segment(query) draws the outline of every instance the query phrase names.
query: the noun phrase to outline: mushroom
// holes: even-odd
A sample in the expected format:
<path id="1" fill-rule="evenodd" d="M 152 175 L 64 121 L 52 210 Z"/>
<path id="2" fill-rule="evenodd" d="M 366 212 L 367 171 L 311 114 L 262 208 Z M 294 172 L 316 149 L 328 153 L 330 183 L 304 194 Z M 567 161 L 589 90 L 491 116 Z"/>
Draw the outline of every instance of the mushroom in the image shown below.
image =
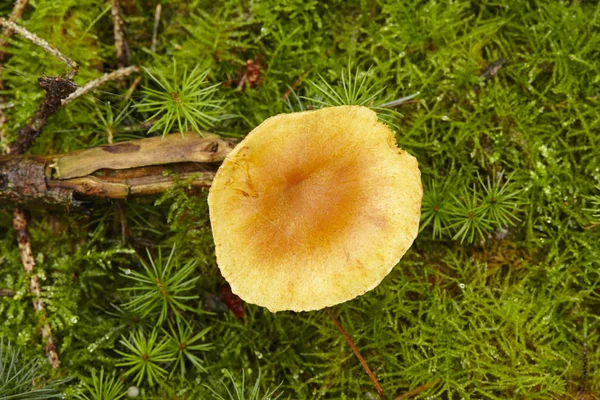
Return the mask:
<path id="1" fill-rule="evenodd" d="M 420 173 L 415 157 L 398 148 L 393 134 L 371 109 L 359 106 L 342 106 L 270 117 L 249 133 L 224 160 L 213 181 L 208 198 L 217 262 L 224 277 L 229 283 L 233 292 L 247 302 L 263 306 L 274 312 L 282 310 L 304 311 L 317 310 L 350 300 L 376 287 L 398 262 L 417 236 L 422 195 Z"/>

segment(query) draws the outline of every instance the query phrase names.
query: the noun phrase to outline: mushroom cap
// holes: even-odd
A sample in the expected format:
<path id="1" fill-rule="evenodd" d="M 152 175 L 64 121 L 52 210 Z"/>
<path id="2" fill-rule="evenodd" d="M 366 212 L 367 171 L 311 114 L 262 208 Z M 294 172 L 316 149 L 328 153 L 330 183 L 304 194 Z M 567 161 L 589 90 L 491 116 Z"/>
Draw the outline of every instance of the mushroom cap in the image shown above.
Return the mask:
<path id="1" fill-rule="evenodd" d="M 246 136 L 224 160 L 213 181 L 208 198 L 217 262 L 224 277 L 229 283 L 233 292 L 247 302 L 266 307 L 273 312 L 282 310 L 305 311 L 320 309 L 350 300 L 377 286 L 398 262 L 417 236 L 422 196 L 422 187 L 417 159 L 397 147 L 394 135 L 386 125 L 378 121 L 376 113 L 362 106 L 339 106 L 312 111 L 277 115 L 266 120 Z"/>

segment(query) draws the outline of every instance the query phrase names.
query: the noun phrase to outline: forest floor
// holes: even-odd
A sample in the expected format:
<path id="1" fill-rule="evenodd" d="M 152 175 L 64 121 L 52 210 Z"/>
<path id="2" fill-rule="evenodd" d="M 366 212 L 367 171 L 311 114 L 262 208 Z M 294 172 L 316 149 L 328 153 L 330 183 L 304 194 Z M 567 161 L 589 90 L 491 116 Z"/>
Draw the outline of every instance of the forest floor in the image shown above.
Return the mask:
<path id="1" fill-rule="evenodd" d="M 395 130 L 398 144 L 418 159 L 424 190 L 421 231 L 412 248 L 376 289 L 332 309 L 361 351 L 389 399 L 591 399 L 600 397 L 600 7 L 595 1 L 319 0 L 212 1 L 190 0 L 39 0 L 28 3 L 19 22 L 79 64 L 78 85 L 127 65 L 140 65 L 141 71 L 74 100 L 51 117 L 29 153 L 52 154 L 170 132 L 204 130 L 240 139 L 269 116 L 328 105 L 358 103 L 374 107 L 405 96 L 417 96 L 379 115 Z M 53 390 L 79 398 L 116 399 L 139 390 L 139 398 L 197 399 L 227 397 L 235 382 L 249 398 L 256 381 L 264 398 L 319 399 L 377 399 L 377 391 L 325 311 L 273 313 L 251 304 L 230 311 L 232 299 L 216 264 L 205 192 L 189 193 L 184 182 L 162 195 L 114 202 L 98 201 L 86 212 L 30 208 L 29 233 L 45 311 L 33 312 L 30 276 L 23 268 L 10 205 L 0 210 L 0 348 L 20 348 L 23 363 L 36 358 L 47 383 L 59 380 Z M 9 39 L 0 72 L 6 88 L 1 99 L 7 143 L 13 141 L 44 98 L 38 77 L 64 75 L 67 67 L 18 34 Z M 44 360 L 48 350 L 39 329 L 50 327 L 61 367 L 54 369 Z M 113 4 L 119 4 L 126 47 L 115 40 Z M 8 0 L 0 2 L 0 15 L 8 18 L 14 5 Z M 178 303 L 165 300 L 164 293 L 182 297 Z M 171 284 L 157 287 L 156 273 Z"/>

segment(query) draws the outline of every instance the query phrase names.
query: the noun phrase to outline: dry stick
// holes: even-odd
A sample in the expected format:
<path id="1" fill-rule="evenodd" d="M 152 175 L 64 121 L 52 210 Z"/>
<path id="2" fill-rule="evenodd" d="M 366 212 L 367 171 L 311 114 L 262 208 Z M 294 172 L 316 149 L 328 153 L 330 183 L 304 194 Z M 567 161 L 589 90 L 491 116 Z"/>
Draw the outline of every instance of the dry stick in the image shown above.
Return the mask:
<path id="1" fill-rule="evenodd" d="M 40 77 L 38 81 L 40 85 L 45 91 L 45 96 L 37 111 L 27 124 L 19 130 L 17 140 L 11 144 L 11 153 L 19 154 L 23 154 L 29 149 L 40 134 L 42 129 L 46 124 L 50 116 L 54 115 L 60 107 L 63 99 L 67 97 L 76 90 L 76 85 L 69 79 L 61 77 Z"/>
<path id="2" fill-rule="evenodd" d="M 162 8 L 160 2 L 156 7 L 155 16 L 152 39 L 151 50 L 153 53 L 156 52 L 157 43 L 158 39 L 158 33 L 159 25 L 161 17 L 161 10 Z"/>
<path id="3" fill-rule="evenodd" d="M 11 297 L 15 295 L 16 293 L 16 291 L 9 289 L 0 289 L 0 297 Z"/>
<path id="4" fill-rule="evenodd" d="M 10 154 L 10 149 L 7 143 L 8 125 L 8 119 L 5 111 L 7 107 L 5 107 L 7 100 L 3 95 L 0 95 L 0 103 L 3 107 L 0 108 L 0 141 L 2 154 Z M 3 51 L 8 46 L 8 39 L 13 35 L 13 30 L 8 27 L 5 27 L 0 36 L 0 91 L 2 92 L 6 89 L 4 80 L 2 76 L 3 72 L 2 65 L 7 57 L 7 53 Z M 13 9 L 9 18 L 9 21 L 13 22 L 18 20 L 21 18 L 28 3 L 28 0 L 16 0 Z"/>
<path id="5" fill-rule="evenodd" d="M 49 44 L 48 42 L 15 23 L 4 18 L 0 18 L 0 25 L 10 29 L 22 36 L 36 45 L 42 48 L 49 54 L 56 58 L 68 66 L 71 70 L 66 77 L 69 80 L 74 78 L 78 71 L 79 67 L 74 61 L 64 55 L 57 49 Z"/>
<path id="6" fill-rule="evenodd" d="M 64 106 L 81 96 L 86 94 L 92 90 L 103 85 L 108 82 L 111 81 L 119 80 L 135 72 L 139 72 L 140 68 L 137 66 L 130 66 L 130 67 L 118 69 L 110 73 L 105 74 L 98 78 L 93 80 L 78 88 L 67 97 L 62 100 L 61 103 Z"/>
<path id="7" fill-rule="evenodd" d="M 124 24 L 118 0 L 111 0 L 111 7 L 112 5 L 111 13 L 113 21 L 113 28 L 115 40 L 115 44 L 117 59 L 117 63 L 119 68 L 125 68 L 129 63 L 129 49 L 125 37 Z"/>
<path id="8" fill-rule="evenodd" d="M 42 297 L 41 289 L 37 273 L 35 271 L 35 260 L 32 253 L 31 246 L 31 242 L 28 230 L 28 220 L 22 207 L 13 209 L 13 226 L 16 234 L 22 262 L 26 271 L 30 276 L 30 290 L 34 296 L 33 302 L 34 310 L 40 314 L 42 325 L 41 333 L 43 338 L 46 343 L 46 355 L 51 366 L 56 369 L 60 366 L 60 362 L 52 333 L 52 330 L 48 322 L 46 309 Z"/>
<path id="9" fill-rule="evenodd" d="M 16 0 L 12 11 L 9 17 L 9 21 L 14 22 L 22 18 L 25 9 L 28 3 L 28 0 Z M 9 27 L 5 27 L 2 32 L 2 34 L 0 37 L 0 49 L 7 47 L 8 39 L 13 35 L 13 30 Z M 6 54 L 3 50 L 0 54 L 0 62 L 4 62 Z"/>
<path id="10" fill-rule="evenodd" d="M 336 318 L 330 308 L 325 308 L 328 314 L 338 329 L 342 334 L 349 345 L 358 359 L 364 369 L 373 383 L 378 393 L 380 398 L 384 399 L 384 394 L 383 390 L 358 349 L 349 335 L 342 326 L 340 322 Z"/>
<path id="11" fill-rule="evenodd" d="M 140 76 L 133 81 L 133 82 L 127 91 L 125 96 L 124 99 L 127 103 L 128 102 L 133 94 L 133 93 L 141 81 L 142 77 Z"/>
<path id="12" fill-rule="evenodd" d="M 71 80 L 76 74 L 78 70 L 78 65 L 38 36 L 17 25 L 14 21 L 19 18 L 27 5 L 27 1 L 17 1 L 9 20 L 0 17 L 0 25 L 4 26 L 3 34 L 9 31 L 15 32 L 41 47 L 47 52 L 66 64 L 71 70 L 66 78 L 40 78 L 39 82 L 46 92 L 46 97 L 37 112 L 27 125 L 19 130 L 19 136 L 16 143 L 12 146 L 5 148 L 4 153 L 25 153 L 29 148 L 47 121 L 48 117 L 59 109 L 61 97 L 66 97 L 74 88 Z M 35 261 L 31 248 L 31 241 L 28 230 L 28 219 L 23 209 L 19 207 L 13 210 L 13 226 L 15 230 L 23 264 L 26 271 L 30 278 L 30 289 L 34 297 L 33 302 L 34 310 L 40 314 L 42 325 L 41 331 L 43 339 L 46 343 L 46 357 L 53 368 L 58 368 L 60 364 L 51 328 L 48 321 L 46 308 L 42 299 L 38 276 L 35 270 Z M 1 122 L 7 123 L 6 114 Z M 3 54 L 1 62 L 5 59 Z"/>

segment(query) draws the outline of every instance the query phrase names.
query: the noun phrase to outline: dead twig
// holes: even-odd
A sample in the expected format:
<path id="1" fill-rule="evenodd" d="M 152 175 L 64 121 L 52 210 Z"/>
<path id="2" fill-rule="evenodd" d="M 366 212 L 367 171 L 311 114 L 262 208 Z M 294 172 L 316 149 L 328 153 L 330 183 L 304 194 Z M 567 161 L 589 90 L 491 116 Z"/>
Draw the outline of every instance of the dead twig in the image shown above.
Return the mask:
<path id="1" fill-rule="evenodd" d="M 13 290 L 7 289 L 0 289 L 0 297 L 11 297 L 15 295 L 17 293 Z"/>
<path id="2" fill-rule="evenodd" d="M 7 204 L 40 208 L 57 206 L 73 208 L 86 204 L 95 198 L 123 199 L 132 196 L 155 195 L 172 187 L 179 181 L 188 181 L 187 186 L 193 188 L 210 186 L 218 164 L 233 148 L 236 142 L 213 136 L 202 137 L 195 133 L 182 134 L 176 133 L 163 137 L 152 137 L 76 151 L 63 154 L 27 156 L 19 155 L 0 156 L 0 204 Z"/>
<path id="3" fill-rule="evenodd" d="M 326 308 L 327 313 L 332 320 L 335 325 L 344 337 L 348 344 L 351 348 L 374 385 L 381 399 L 385 398 L 384 397 L 384 393 L 382 388 L 371 370 L 358 349 L 349 335 L 345 330 L 341 324 L 334 315 L 330 308 Z"/>
<path id="4" fill-rule="evenodd" d="M 61 61 L 72 70 L 65 77 L 70 80 L 76 76 L 79 68 L 78 64 L 66 56 L 62 54 L 59 50 L 52 46 L 46 41 L 33 33 L 11 21 L 4 18 L 0 18 L 0 23 L 5 29 L 7 28 L 22 36 L 29 41 L 45 50 L 49 54 Z"/>
<path id="5" fill-rule="evenodd" d="M 8 119 L 6 113 L 6 108 L 7 100 L 4 96 L 0 95 L 0 105 L 3 105 L 0 109 L 0 144 L 2 153 L 7 155 L 10 151 L 10 148 L 7 143 L 8 127 Z M 8 39 L 13 35 L 13 30 L 9 27 L 4 27 L 4 28 L 0 37 L 0 92 L 4 92 L 6 89 L 4 79 L 2 75 L 3 71 L 2 65 L 7 58 L 7 54 L 4 50 L 8 43 Z M 14 22 L 21 18 L 28 3 L 28 0 L 16 0 L 13 9 L 9 18 L 9 21 Z"/>
<path id="6" fill-rule="evenodd" d="M 22 262 L 27 273 L 30 277 L 30 290 L 33 295 L 33 306 L 35 311 L 40 314 L 40 318 L 42 322 L 42 337 L 46 343 L 46 355 L 51 366 L 56 369 L 60 366 L 60 362 L 54 341 L 51 328 L 47 320 L 47 315 L 46 308 L 42 299 L 38 276 L 35 270 L 36 263 L 31 248 L 31 242 L 28 230 L 28 220 L 24 211 L 21 207 L 13 209 L 13 226 L 16 234 Z"/>
<path id="7" fill-rule="evenodd" d="M 125 37 L 124 22 L 119 4 L 119 0 L 111 0 L 111 13 L 113 21 L 113 30 L 114 34 L 117 59 L 118 68 L 126 68 L 129 64 L 129 48 Z"/>
<path id="8" fill-rule="evenodd" d="M 142 78 L 141 76 L 138 76 L 133 82 L 127 91 L 125 96 L 124 99 L 127 103 L 128 102 L 133 94 L 133 93 L 139 84 L 141 82 Z"/>
<path id="9" fill-rule="evenodd" d="M 25 9 L 28 4 L 28 0 L 16 0 L 12 11 L 9 17 L 9 21 L 14 22 L 22 18 Z M 14 31 L 9 27 L 4 27 L 2 34 L 0 37 L 0 53 L 0 63 L 3 63 L 5 61 L 6 53 L 1 49 L 3 49 L 7 46 L 8 42 Z"/>
<path id="10" fill-rule="evenodd" d="M 160 2 L 156 7 L 154 24 L 153 31 L 152 39 L 151 50 L 155 54 L 156 50 L 158 39 L 158 32 L 161 16 L 161 12 L 162 8 Z"/>
<path id="11" fill-rule="evenodd" d="M 11 153 L 22 154 L 28 150 L 40 134 L 42 129 L 48 121 L 49 117 L 55 114 L 61 106 L 61 102 L 76 90 L 76 86 L 70 79 L 59 77 L 40 77 L 38 81 L 40 85 L 46 92 L 44 100 L 34 115 L 26 125 L 18 131 L 18 138 L 11 146 Z"/>
<path id="12" fill-rule="evenodd" d="M 130 75 L 135 72 L 139 72 L 140 68 L 137 66 L 129 66 L 131 67 L 121 68 L 116 70 L 110 73 L 107 73 L 100 77 L 91 81 L 80 87 L 71 93 L 65 98 L 61 100 L 61 105 L 66 105 L 76 99 L 105 84 L 110 81 L 119 80 Z"/>

